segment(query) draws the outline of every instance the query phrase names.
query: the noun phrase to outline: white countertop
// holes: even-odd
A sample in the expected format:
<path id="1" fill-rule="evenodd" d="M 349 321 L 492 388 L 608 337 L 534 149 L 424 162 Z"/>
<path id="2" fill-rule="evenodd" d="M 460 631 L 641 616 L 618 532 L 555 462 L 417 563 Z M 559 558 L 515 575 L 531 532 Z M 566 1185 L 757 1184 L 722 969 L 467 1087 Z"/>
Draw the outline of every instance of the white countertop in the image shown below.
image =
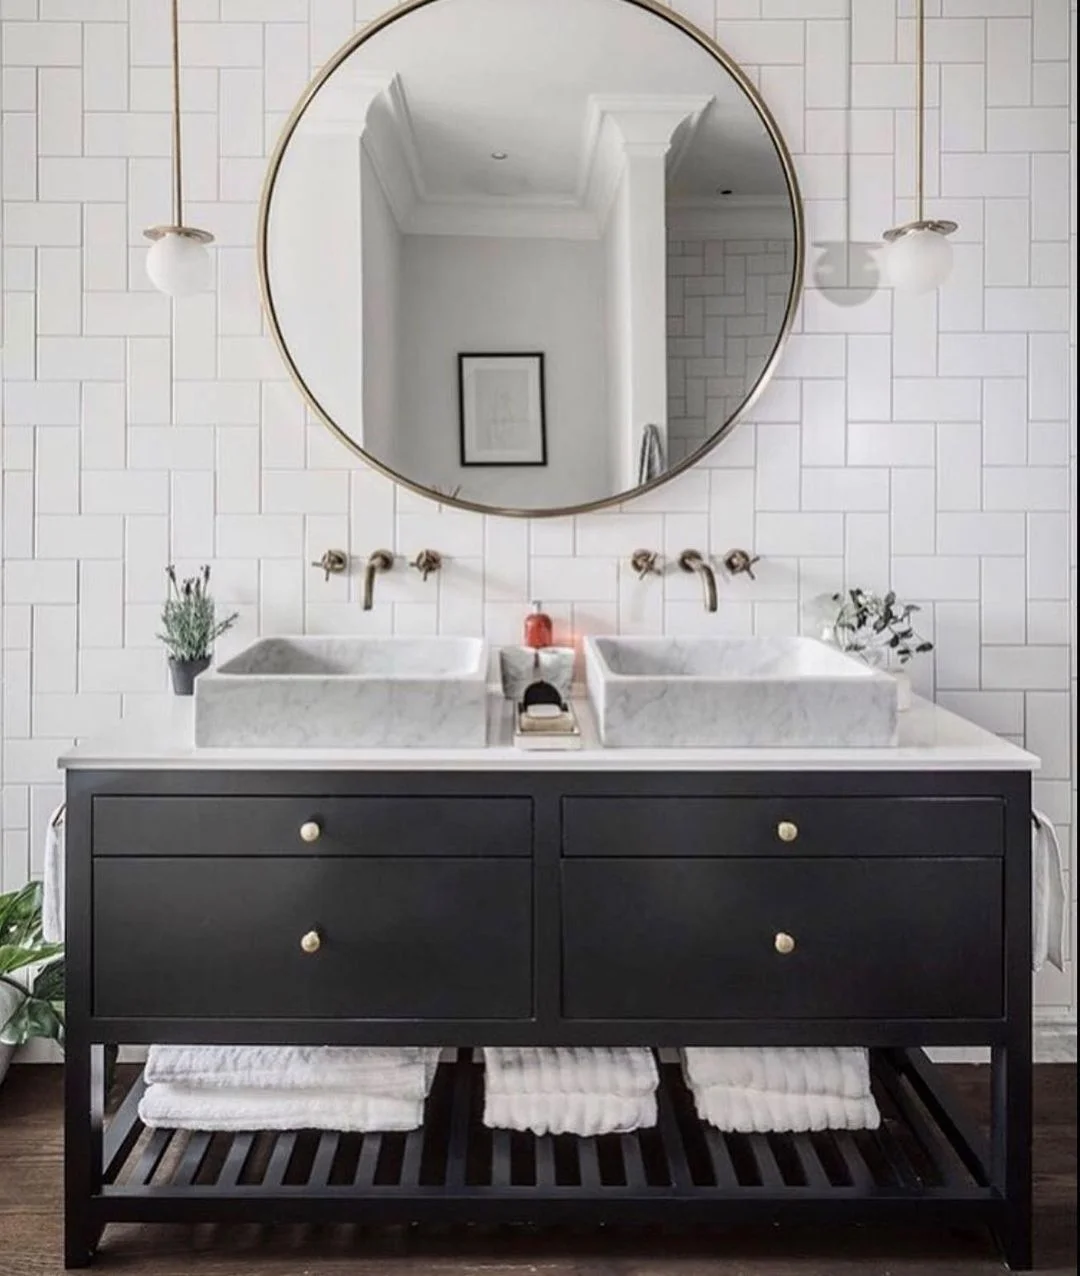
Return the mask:
<path id="1" fill-rule="evenodd" d="M 74 747 L 58 759 L 62 769 L 364 771 L 544 771 L 549 770 L 638 771 L 925 771 L 976 770 L 1035 771 L 1040 766 L 1038 757 L 929 702 L 916 699 L 912 708 L 900 716 L 899 744 L 891 748 L 775 748 L 763 749 L 653 748 L 604 748 L 599 741 L 591 709 L 585 699 L 573 702 L 582 733 L 582 749 L 567 751 L 521 751 L 512 745 L 512 706 L 494 694 L 490 700 L 488 742 L 485 748 L 314 749 L 198 748 L 193 744 L 193 700 L 174 699 L 168 710 L 148 719 L 128 719 L 117 730 Z"/>

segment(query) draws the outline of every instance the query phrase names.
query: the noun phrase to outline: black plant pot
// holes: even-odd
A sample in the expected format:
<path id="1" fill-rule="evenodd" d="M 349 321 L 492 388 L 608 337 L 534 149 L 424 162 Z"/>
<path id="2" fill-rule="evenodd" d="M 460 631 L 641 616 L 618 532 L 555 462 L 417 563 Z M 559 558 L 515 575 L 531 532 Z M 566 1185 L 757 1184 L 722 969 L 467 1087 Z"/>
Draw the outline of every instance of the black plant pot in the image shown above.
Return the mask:
<path id="1" fill-rule="evenodd" d="M 194 684 L 196 677 L 208 668 L 211 662 L 209 657 L 196 660 L 178 660 L 169 657 L 169 665 L 174 693 L 179 696 L 193 696 Z"/>

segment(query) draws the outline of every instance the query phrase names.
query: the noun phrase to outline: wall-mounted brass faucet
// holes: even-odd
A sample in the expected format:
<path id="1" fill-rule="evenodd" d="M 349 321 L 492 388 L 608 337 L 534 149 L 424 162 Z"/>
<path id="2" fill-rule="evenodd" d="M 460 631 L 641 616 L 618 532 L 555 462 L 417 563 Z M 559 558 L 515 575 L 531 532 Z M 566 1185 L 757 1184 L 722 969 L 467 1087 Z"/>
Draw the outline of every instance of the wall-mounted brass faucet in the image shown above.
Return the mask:
<path id="1" fill-rule="evenodd" d="M 443 559 L 439 552 L 429 549 L 423 549 L 409 565 L 421 573 L 423 581 L 426 582 L 429 576 L 442 568 Z"/>
<path id="2" fill-rule="evenodd" d="M 705 604 L 707 612 L 714 613 L 718 610 L 718 598 L 715 574 L 711 566 L 700 552 L 692 549 L 682 551 L 678 560 L 680 568 L 689 573 L 697 573 L 701 575 L 705 594 Z"/>
<path id="3" fill-rule="evenodd" d="M 370 554 L 367 560 L 364 579 L 363 610 L 368 611 L 372 610 L 374 605 L 374 590 L 375 578 L 377 574 L 391 570 L 394 563 L 394 556 L 390 550 L 377 550 Z"/>
<path id="4" fill-rule="evenodd" d="M 319 560 L 312 563 L 312 566 L 320 568 L 324 572 L 326 582 L 330 579 L 331 575 L 343 574 L 347 571 L 349 560 L 347 552 L 336 549 L 327 549 Z"/>

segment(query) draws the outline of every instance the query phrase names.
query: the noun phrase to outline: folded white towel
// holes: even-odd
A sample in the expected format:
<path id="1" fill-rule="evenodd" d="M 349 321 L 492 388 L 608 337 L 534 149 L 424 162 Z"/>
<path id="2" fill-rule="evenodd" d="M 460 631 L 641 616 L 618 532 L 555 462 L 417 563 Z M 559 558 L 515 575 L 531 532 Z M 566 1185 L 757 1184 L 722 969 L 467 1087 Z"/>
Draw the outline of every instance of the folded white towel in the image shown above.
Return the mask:
<path id="1" fill-rule="evenodd" d="M 244 1088 L 251 1089 L 266 1088 L 274 1090 L 337 1089 L 365 1095 L 417 1100 L 427 1097 L 438 1062 L 439 1048 L 224 1046 L 186 1046 L 154 1045 L 149 1048 L 144 1074 L 149 1084 L 164 1083 L 204 1089 Z"/>
<path id="2" fill-rule="evenodd" d="M 485 1096 L 484 1124 L 490 1128 L 529 1131 L 536 1135 L 567 1133 L 587 1137 L 610 1133 L 625 1133 L 657 1124 L 657 1107 L 655 1093 L 633 1097 L 623 1097 L 612 1094 L 563 1092 L 555 1094 L 522 1093 L 518 1094 L 499 1094 L 488 1091 Z"/>
<path id="3" fill-rule="evenodd" d="M 787 1094 L 832 1095 L 856 1100 L 870 1095 L 869 1052 L 859 1048 L 730 1048 L 687 1048 L 682 1051 L 683 1067 L 690 1085 L 702 1089 L 719 1086 Z"/>
<path id="4" fill-rule="evenodd" d="M 654 1093 L 658 1083 L 658 1072 L 653 1054 L 648 1048 L 614 1047 L 585 1048 L 571 1047 L 484 1048 L 485 1090 L 490 1095 L 590 1095 L 635 1098 Z"/>
<path id="5" fill-rule="evenodd" d="M 65 849 L 63 805 L 51 815 L 46 831 L 43 873 L 43 899 L 42 908 L 43 936 L 47 943 L 60 943 L 64 942 Z"/>
<path id="6" fill-rule="evenodd" d="M 1066 926 L 1067 904 L 1061 848 L 1054 825 L 1044 813 L 1033 811 L 1035 825 L 1032 844 L 1033 942 L 1032 969 L 1038 973 L 1047 961 L 1064 973 L 1064 937 Z"/>
<path id="7" fill-rule="evenodd" d="M 708 1088 L 691 1088 L 699 1117 L 721 1130 L 745 1133 L 802 1132 L 830 1129 L 876 1129 L 880 1123 L 880 1113 L 872 1097 L 852 1098 L 838 1095 L 779 1093 L 762 1090 L 715 1086 Z"/>
<path id="8" fill-rule="evenodd" d="M 139 1117 L 145 1126 L 210 1131 L 287 1130 L 317 1129 L 347 1132 L 406 1131 L 418 1128 L 423 1122 L 423 1101 L 327 1090 L 273 1090 L 264 1088 L 200 1089 L 159 1083 L 148 1086 L 139 1103 Z"/>

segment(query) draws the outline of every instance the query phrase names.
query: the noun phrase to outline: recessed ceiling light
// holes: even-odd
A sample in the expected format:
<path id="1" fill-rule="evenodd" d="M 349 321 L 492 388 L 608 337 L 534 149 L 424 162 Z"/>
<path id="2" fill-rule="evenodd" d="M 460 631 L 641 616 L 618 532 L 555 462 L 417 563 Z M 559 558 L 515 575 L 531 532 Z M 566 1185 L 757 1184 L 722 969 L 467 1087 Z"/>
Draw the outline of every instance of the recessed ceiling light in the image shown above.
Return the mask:
<path id="1" fill-rule="evenodd" d="M 717 193 L 723 196 L 731 196 L 734 192 L 732 188 L 719 188 Z"/>
<path id="2" fill-rule="evenodd" d="M 496 161 L 504 161 L 508 159 L 508 153 L 500 150 L 492 151 L 490 157 Z"/>

